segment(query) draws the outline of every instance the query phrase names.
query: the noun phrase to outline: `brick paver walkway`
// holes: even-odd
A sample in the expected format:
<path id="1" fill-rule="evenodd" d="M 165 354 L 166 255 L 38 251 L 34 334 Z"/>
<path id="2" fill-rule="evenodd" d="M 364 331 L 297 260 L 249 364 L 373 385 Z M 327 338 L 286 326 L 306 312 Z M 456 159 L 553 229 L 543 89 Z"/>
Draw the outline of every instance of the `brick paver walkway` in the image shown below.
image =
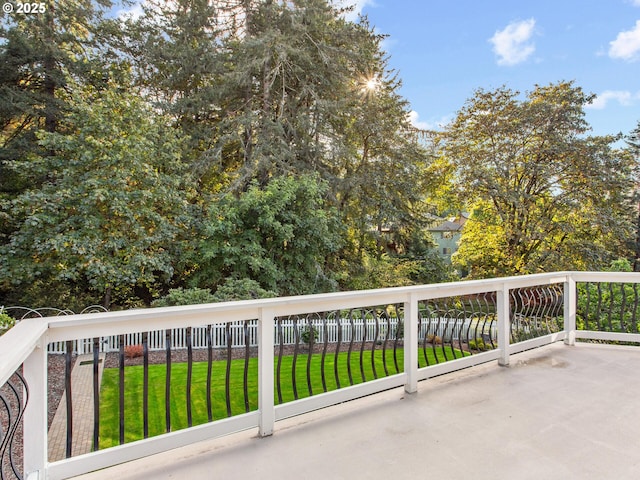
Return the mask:
<path id="1" fill-rule="evenodd" d="M 94 413 L 93 404 L 93 354 L 77 356 L 75 365 L 72 371 L 71 380 L 73 419 L 73 429 L 72 456 L 88 453 L 92 451 Z M 50 462 L 65 459 L 66 447 L 66 399 L 64 395 L 61 400 L 48 433 L 48 457 Z M 99 357 L 99 365 L 98 372 L 100 385 L 104 366 L 105 354 L 101 353 Z"/>

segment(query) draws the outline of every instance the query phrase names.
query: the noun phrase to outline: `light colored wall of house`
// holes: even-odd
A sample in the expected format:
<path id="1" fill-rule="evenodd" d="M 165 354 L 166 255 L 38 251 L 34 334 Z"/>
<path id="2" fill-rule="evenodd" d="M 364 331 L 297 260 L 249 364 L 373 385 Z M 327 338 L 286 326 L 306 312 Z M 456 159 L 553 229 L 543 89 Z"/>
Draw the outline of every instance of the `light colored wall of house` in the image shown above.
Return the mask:
<path id="1" fill-rule="evenodd" d="M 431 232 L 437 245 L 439 255 L 443 258 L 446 262 L 451 263 L 451 258 L 452 254 L 456 252 L 458 248 L 458 243 L 461 236 L 460 232 L 450 232 Z"/>

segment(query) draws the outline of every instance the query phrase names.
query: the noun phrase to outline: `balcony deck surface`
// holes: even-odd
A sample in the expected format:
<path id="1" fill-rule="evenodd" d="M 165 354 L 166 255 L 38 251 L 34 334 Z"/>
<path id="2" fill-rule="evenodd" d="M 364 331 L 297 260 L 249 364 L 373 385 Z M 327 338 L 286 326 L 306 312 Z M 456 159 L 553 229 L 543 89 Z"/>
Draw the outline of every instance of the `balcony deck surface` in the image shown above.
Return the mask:
<path id="1" fill-rule="evenodd" d="M 556 344 L 512 356 L 509 368 L 498 367 L 494 362 L 418 383 L 418 393 L 409 394 L 397 389 L 276 423 L 274 436 L 258 439 L 255 430 L 193 445 L 78 477 L 85 480 L 170 479 L 224 478 L 229 479 L 267 478 L 272 479 L 412 479 L 416 478 L 531 479 L 640 479 L 640 349 L 632 347 L 580 345 L 572 347 Z"/>

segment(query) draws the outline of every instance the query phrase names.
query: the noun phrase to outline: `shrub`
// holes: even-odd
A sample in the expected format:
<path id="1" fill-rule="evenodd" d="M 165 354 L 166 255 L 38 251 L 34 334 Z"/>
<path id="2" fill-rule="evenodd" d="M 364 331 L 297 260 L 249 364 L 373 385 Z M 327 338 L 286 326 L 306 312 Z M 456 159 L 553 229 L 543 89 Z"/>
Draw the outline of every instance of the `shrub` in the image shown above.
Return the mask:
<path id="1" fill-rule="evenodd" d="M 137 345 L 131 345 L 125 346 L 124 350 L 124 354 L 126 358 L 131 359 L 135 358 L 142 357 L 144 353 L 143 345 L 139 344 L 135 344 Z"/>
<path id="2" fill-rule="evenodd" d="M 478 338 L 474 340 L 470 340 L 468 344 L 469 348 L 469 349 L 474 350 L 484 351 L 486 348 L 486 346 L 483 340 L 479 338 Z"/>
<path id="3" fill-rule="evenodd" d="M 190 288 L 188 289 L 179 288 L 175 289 L 171 289 L 168 294 L 152 302 L 153 307 L 179 306 L 184 305 L 191 305 L 207 303 L 212 303 L 218 301 L 214 295 L 207 289 L 197 288 Z"/>
<path id="4" fill-rule="evenodd" d="M 7 331 L 15 325 L 15 319 L 14 319 L 7 314 L 2 310 L 0 308 L 0 336 L 7 332 Z"/>
<path id="5" fill-rule="evenodd" d="M 318 336 L 318 331 L 316 327 L 312 325 L 304 325 L 300 330 L 300 337 L 303 342 L 310 345 L 310 342 L 315 342 Z"/>
<path id="6" fill-rule="evenodd" d="M 241 279 L 229 278 L 222 285 L 218 287 L 213 296 L 214 300 L 212 301 L 221 302 L 226 301 L 245 300 L 276 297 L 277 293 L 273 291 L 264 289 L 257 281 L 246 278 Z"/>

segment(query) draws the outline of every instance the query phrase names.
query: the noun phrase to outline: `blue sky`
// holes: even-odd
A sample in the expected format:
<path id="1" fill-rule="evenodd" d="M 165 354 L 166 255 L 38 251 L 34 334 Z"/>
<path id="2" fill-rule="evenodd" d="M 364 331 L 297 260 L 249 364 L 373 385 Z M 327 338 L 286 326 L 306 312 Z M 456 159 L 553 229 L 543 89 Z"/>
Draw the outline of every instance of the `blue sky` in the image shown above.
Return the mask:
<path id="1" fill-rule="evenodd" d="M 398 71 L 403 83 L 401 93 L 411 104 L 413 123 L 420 127 L 436 129 L 452 120 L 457 112 L 479 87 L 489 90 L 505 86 L 521 92 L 531 91 L 535 86 L 572 80 L 586 91 L 599 97 L 586 111 L 586 117 L 596 135 L 628 133 L 635 128 L 640 120 L 640 0 L 332 0 L 337 4 L 355 4 L 351 19 L 357 19 L 358 12 L 366 15 L 377 32 L 389 35 L 383 45 L 390 57 L 390 66 Z M 128 11 L 139 12 L 141 0 L 137 0 Z"/>
<path id="2" fill-rule="evenodd" d="M 585 111 L 595 135 L 621 133 L 628 134 L 640 122 L 640 0 L 359 0 L 356 10 L 365 14 L 378 32 L 389 35 L 384 45 L 390 57 L 390 66 L 398 71 L 403 83 L 401 93 L 411 104 L 414 122 L 423 127 L 435 128 L 450 121 L 477 88 L 492 89 L 504 86 L 523 92 L 532 90 L 536 84 L 545 85 L 563 80 L 573 80 L 587 92 L 598 95 L 597 101 Z M 342 0 L 353 5 L 357 0 Z"/>

